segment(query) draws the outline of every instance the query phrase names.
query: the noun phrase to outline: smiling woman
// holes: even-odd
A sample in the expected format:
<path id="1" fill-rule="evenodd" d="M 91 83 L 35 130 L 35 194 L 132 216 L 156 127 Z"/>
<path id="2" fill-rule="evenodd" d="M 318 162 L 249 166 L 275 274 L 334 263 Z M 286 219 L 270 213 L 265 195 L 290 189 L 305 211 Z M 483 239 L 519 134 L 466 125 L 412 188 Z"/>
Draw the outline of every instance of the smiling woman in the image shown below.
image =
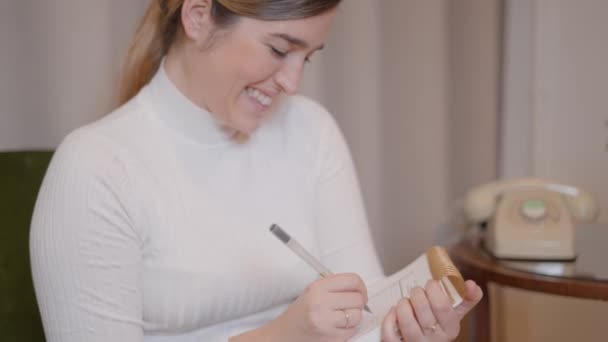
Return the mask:
<path id="1" fill-rule="evenodd" d="M 232 1 L 224 0 L 204 2 L 184 12 L 184 1 L 154 1 L 143 19 L 132 46 L 125 68 L 120 97 L 120 104 L 127 102 L 151 79 L 165 56 L 168 76 L 183 93 L 197 105 L 209 111 L 230 128 L 247 134 L 255 130 L 277 96 L 282 93 L 293 94 L 297 89 L 304 64 L 316 50 L 320 50 L 340 0 L 326 1 Z"/>
<path id="2" fill-rule="evenodd" d="M 372 242 L 351 157 L 342 134 L 329 113 L 317 103 L 295 94 L 306 62 L 322 47 L 340 0 L 151 0 L 127 58 L 119 107 L 109 115 L 68 135 L 55 152 L 38 196 L 30 234 L 32 274 L 46 336 L 49 342 L 103 341 L 162 342 L 221 341 L 346 341 L 356 333 L 367 298 L 366 282 L 383 277 Z M 399 340 L 395 332 L 400 330 L 409 341 L 446 340 L 458 332 L 459 314 L 448 308 L 434 315 L 430 306 L 440 307 L 449 300 L 436 284 L 428 293 L 421 289 L 414 304 L 404 300 L 384 321 L 384 341 Z M 276 221 L 335 274 L 319 279 L 313 270 L 273 237 L 267 228 Z M 459 311 L 466 312 L 480 298 L 471 285 L 472 296 Z"/>

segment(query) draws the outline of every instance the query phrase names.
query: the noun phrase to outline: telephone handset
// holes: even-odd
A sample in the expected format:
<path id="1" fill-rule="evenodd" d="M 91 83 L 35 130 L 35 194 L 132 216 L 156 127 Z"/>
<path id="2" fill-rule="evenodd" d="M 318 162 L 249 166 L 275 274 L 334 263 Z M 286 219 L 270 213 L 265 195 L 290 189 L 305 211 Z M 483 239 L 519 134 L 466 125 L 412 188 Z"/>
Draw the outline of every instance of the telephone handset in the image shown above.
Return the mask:
<path id="1" fill-rule="evenodd" d="M 572 218 L 580 221 L 591 222 L 598 218 L 599 210 L 598 203 L 592 195 L 574 187 L 534 178 L 494 182 L 477 187 L 467 194 L 464 205 L 467 218 L 474 223 L 487 222 L 487 229 L 485 239 L 485 246 L 495 257 L 509 259 L 550 260 L 571 260 L 575 258 L 573 225 Z"/>

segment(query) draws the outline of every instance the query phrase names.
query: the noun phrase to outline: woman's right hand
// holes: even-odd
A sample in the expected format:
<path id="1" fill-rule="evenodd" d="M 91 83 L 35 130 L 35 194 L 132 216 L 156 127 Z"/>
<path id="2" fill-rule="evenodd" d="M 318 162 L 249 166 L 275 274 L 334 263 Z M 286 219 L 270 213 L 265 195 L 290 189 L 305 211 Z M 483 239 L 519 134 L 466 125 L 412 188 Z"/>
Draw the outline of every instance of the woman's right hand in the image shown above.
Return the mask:
<path id="1" fill-rule="evenodd" d="M 357 274 L 345 273 L 327 276 L 310 284 L 303 293 L 287 308 L 285 312 L 273 322 L 280 336 L 284 336 L 286 341 L 345 341 L 354 336 L 357 327 L 362 319 L 362 310 L 368 299 L 365 284 Z"/>

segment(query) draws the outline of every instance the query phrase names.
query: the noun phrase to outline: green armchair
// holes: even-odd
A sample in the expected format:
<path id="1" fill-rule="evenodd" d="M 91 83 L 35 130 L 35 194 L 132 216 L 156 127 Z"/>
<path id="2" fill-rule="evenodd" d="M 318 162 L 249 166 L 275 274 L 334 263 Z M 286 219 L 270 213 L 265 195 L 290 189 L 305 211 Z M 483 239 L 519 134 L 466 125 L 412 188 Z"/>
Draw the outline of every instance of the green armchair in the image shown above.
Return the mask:
<path id="1" fill-rule="evenodd" d="M 0 341 L 7 342 L 45 341 L 44 334 L 33 288 L 30 268 L 29 249 L 29 234 L 31 217 L 39 188 L 45 172 L 52 155 L 51 151 L 30 151 L 26 152 L 0 152 L 0 288 Z"/>

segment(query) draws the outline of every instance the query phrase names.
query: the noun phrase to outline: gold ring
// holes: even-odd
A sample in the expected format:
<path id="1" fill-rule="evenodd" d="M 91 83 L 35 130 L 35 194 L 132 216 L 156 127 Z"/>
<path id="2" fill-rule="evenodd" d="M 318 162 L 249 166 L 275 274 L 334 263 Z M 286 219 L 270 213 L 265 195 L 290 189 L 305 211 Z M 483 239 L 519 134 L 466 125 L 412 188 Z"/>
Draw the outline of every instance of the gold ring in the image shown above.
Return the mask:
<path id="1" fill-rule="evenodd" d="M 432 332 L 435 332 L 436 331 L 439 324 L 437 323 L 439 322 L 435 322 L 433 325 L 429 326 L 423 327 L 424 329 L 429 330 Z"/>
<path id="2" fill-rule="evenodd" d="M 343 310 L 342 310 L 344 314 L 345 320 L 346 321 L 345 326 L 344 328 L 347 329 L 349 328 L 349 319 L 350 317 L 346 310 L 347 309 Z"/>

